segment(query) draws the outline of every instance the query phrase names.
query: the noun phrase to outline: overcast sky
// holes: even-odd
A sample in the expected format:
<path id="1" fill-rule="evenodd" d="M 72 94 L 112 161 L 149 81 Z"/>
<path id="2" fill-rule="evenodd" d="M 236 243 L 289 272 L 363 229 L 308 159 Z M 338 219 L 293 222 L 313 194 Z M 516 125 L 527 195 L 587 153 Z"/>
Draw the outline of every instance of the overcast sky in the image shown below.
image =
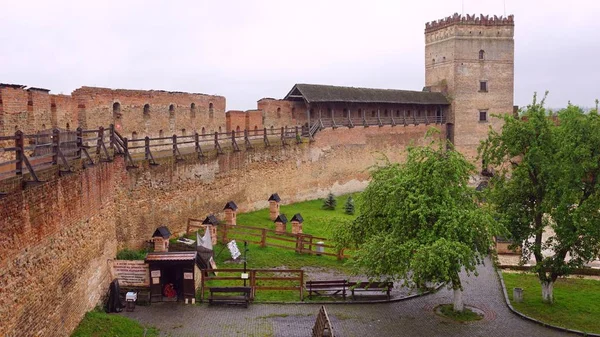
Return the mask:
<path id="1" fill-rule="evenodd" d="M 459 12 L 498 15 L 515 14 L 515 104 L 524 105 L 530 102 L 533 92 L 549 90 L 548 106 L 563 107 L 569 100 L 576 105 L 591 106 L 600 95 L 600 0 L 545 1 L 519 0 L 435 0 L 419 1 L 381 0 L 339 1 L 317 0 L 224 0 L 116 1 L 0 0 L 0 83 L 12 83 L 48 88 L 51 92 L 67 94 L 81 86 L 182 91 L 224 95 L 227 99 L 227 109 L 253 109 L 261 97 L 282 98 L 295 83 L 310 83 L 413 90 L 421 90 L 424 84 L 424 23 Z"/>

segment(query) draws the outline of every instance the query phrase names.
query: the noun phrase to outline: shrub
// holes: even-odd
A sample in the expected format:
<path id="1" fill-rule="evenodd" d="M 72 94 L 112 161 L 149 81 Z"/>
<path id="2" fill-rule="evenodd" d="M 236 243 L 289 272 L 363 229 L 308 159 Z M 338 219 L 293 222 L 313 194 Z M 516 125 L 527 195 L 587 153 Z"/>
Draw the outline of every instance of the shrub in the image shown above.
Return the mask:
<path id="1" fill-rule="evenodd" d="M 333 194 L 330 192 L 327 197 L 324 201 L 322 208 L 328 210 L 335 210 L 337 203 Z"/>
<path id="2" fill-rule="evenodd" d="M 349 196 L 346 201 L 345 205 L 344 206 L 344 210 L 346 214 L 353 215 L 355 212 L 355 207 L 353 198 L 350 196 Z"/>

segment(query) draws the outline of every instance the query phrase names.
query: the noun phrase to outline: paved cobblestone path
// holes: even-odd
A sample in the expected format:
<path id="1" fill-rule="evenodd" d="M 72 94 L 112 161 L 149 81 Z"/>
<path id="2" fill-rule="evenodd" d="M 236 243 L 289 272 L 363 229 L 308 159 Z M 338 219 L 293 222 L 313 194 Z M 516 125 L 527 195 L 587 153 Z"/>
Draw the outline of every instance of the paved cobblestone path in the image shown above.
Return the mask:
<path id="1" fill-rule="evenodd" d="M 522 319 L 511 313 L 504 302 L 499 280 L 488 258 L 485 266 L 479 267 L 479 276 L 462 277 L 465 290 L 463 297 L 466 305 L 475 306 L 485 312 L 484 320 L 466 323 L 458 323 L 439 316 L 433 312 L 433 308 L 440 304 L 452 302 L 452 292 L 444 289 L 434 294 L 399 302 L 379 304 L 327 304 L 326 308 L 332 321 L 336 336 L 495 336 L 502 337 L 519 336 L 572 336 L 572 335 L 549 329 Z M 309 336 L 320 306 L 311 304 L 284 305 L 252 304 L 248 308 L 229 306 L 186 305 L 175 303 L 160 303 L 144 307 L 136 307 L 135 311 L 123 314 L 146 325 L 155 326 L 161 330 L 161 336 Z"/>

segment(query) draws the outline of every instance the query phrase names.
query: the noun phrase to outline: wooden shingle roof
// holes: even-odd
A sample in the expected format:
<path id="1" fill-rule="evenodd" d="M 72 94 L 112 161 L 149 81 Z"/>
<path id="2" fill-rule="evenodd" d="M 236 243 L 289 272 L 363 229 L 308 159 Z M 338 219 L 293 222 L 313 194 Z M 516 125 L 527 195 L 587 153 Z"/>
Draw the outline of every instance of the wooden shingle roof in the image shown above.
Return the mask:
<path id="1" fill-rule="evenodd" d="M 296 84 L 284 99 L 287 100 L 296 100 L 303 99 L 308 103 L 342 102 L 355 103 L 380 103 L 403 104 L 427 104 L 448 105 L 450 104 L 446 97 L 441 93 L 437 92 L 400 90 L 392 89 L 384 89 L 364 88 L 309 84 Z"/>

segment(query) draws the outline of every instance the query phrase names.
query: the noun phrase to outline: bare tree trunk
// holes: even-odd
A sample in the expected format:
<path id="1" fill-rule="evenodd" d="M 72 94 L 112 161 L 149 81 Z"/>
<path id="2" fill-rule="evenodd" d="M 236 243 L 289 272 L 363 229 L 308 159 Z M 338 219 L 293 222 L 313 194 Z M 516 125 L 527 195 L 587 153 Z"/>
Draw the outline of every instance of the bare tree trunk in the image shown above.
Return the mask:
<path id="1" fill-rule="evenodd" d="M 543 301 L 547 303 L 553 303 L 553 286 L 554 282 L 552 281 L 542 281 L 541 283 L 542 289 L 542 293 Z"/>
<path id="2" fill-rule="evenodd" d="M 464 305 L 462 295 L 463 291 L 459 288 L 460 289 L 454 289 L 453 292 L 453 307 L 454 311 L 461 312 L 464 310 Z"/>

